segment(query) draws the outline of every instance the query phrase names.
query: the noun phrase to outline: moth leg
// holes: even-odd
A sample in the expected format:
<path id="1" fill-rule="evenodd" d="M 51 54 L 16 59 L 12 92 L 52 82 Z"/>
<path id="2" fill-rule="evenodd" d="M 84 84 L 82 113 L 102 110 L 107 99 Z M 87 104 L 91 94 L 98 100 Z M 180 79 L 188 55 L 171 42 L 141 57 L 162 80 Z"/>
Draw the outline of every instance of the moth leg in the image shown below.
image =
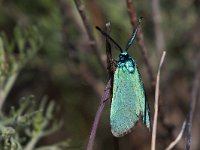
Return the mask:
<path id="1" fill-rule="evenodd" d="M 109 96 L 108 98 L 103 101 L 103 103 L 104 103 L 113 97 Z"/>
<path id="2" fill-rule="evenodd" d="M 116 66 L 118 62 L 116 59 L 112 58 L 111 61 L 112 61 L 112 65 Z"/>

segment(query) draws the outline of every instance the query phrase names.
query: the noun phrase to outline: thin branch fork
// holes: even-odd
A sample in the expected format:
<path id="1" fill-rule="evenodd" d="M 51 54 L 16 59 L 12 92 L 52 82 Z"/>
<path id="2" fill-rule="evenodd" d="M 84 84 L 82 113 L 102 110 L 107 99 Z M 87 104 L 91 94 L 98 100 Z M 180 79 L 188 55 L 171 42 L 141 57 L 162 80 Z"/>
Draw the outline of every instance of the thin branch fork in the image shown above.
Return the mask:
<path id="1" fill-rule="evenodd" d="M 148 53 L 148 50 L 146 46 L 145 46 L 143 34 L 139 29 L 137 36 L 136 34 L 136 38 L 138 42 L 139 48 L 140 46 L 141 51 L 145 64 L 147 68 L 149 77 L 152 82 L 153 84 L 155 80 L 152 67 L 148 58 L 147 51 Z M 133 0 L 126 0 L 127 4 L 127 8 L 130 18 L 131 23 L 134 28 L 137 24 L 138 23 L 136 11 L 134 7 L 134 5 L 132 1 Z"/>
<path id="2" fill-rule="evenodd" d="M 86 13 L 85 8 L 82 2 L 80 1 L 82 0 L 74 0 L 75 3 L 80 15 L 82 20 L 87 33 L 90 41 L 89 40 L 90 47 L 91 45 L 92 50 L 97 58 L 98 61 L 103 69 L 104 70 L 106 70 L 105 64 L 104 63 L 99 52 L 99 49 L 97 45 L 96 39 L 95 39 L 91 24 L 90 23 L 88 17 Z"/>

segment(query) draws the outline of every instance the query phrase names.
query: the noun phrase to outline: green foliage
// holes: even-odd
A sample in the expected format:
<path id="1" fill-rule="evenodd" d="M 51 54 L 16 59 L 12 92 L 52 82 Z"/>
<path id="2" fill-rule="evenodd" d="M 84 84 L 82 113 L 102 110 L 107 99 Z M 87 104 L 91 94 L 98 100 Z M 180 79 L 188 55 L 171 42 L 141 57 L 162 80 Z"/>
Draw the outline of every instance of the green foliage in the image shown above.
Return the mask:
<path id="1" fill-rule="evenodd" d="M 10 41 L 8 39 L 5 33 L 1 33 L 0 40 L 0 93 L 1 97 L 0 106 L 1 108 L 5 100 L 17 77 L 19 73 L 23 67 L 35 54 L 39 49 L 41 47 L 42 41 L 38 32 L 36 28 L 35 27 L 25 28 L 16 27 L 14 30 L 14 40 Z"/>
<path id="2" fill-rule="evenodd" d="M 39 105 L 37 105 L 34 96 L 30 96 L 21 98 L 19 104 L 18 108 L 13 106 L 10 110 L 8 115 L 6 115 L 0 110 L 0 139 L 1 145 L 0 149 L 5 150 L 19 150 L 23 149 L 27 150 L 31 150 L 36 148 L 35 146 L 40 139 L 51 134 L 57 130 L 61 127 L 62 123 L 61 121 L 53 120 L 55 109 L 55 105 L 54 101 L 48 102 L 47 96 L 41 99 Z M 28 28 L 24 27 L 15 27 L 14 32 L 14 40 L 11 41 L 10 42 L 5 33 L 1 33 L 0 40 L 0 106 L 2 110 L 2 106 L 15 82 L 21 70 L 35 55 L 41 46 L 42 42 L 42 39 L 36 27 L 31 27 Z M 69 145 L 69 141 L 51 145 L 47 147 L 39 147 L 40 150 L 47 149 L 53 149 L 57 150 Z"/>
<path id="3" fill-rule="evenodd" d="M 2 143 L 1 141 L 1 149 L 6 150 L 22 150 L 22 148 L 19 142 L 15 139 L 16 135 L 16 134 L 15 130 L 11 127 L 1 127 L 0 131 Z"/>
<path id="4" fill-rule="evenodd" d="M 40 102 L 39 106 L 36 105 L 34 96 L 30 96 L 28 97 L 23 97 L 20 101 L 20 103 L 19 108 L 11 107 L 11 109 L 9 115 L 5 115 L 1 113 L 0 118 L 0 135 L 1 149 L 5 150 L 10 149 L 12 149 L 21 150 L 22 148 L 26 150 L 30 150 L 34 149 L 37 143 L 42 137 L 47 136 L 51 134 L 61 127 L 62 123 L 57 121 L 56 120 L 52 121 L 53 117 L 53 113 L 55 110 L 55 103 L 52 101 L 48 103 L 47 98 L 48 97 L 44 97 L 44 98 L 40 100 Z M 67 143 L 65 142 L 61 144 L 62 145 L 68 146 L 68 145 L 69 140 Z M 53 147 L 61 146 L 60 145 L 59 143 L 57 146 L 53 145 Z M 42 149 L 42 147 L 39 148 Z"/>

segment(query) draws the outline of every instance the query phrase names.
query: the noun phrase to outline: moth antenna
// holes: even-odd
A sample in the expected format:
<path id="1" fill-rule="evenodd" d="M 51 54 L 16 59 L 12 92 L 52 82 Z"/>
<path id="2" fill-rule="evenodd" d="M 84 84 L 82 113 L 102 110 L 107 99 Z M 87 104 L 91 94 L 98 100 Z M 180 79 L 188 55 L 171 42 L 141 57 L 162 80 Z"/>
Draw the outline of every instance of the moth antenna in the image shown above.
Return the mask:
<path id="1" fill-rule="evenodd" d="M 96 29 L 99 31 L 106 37 L 115 44 L 118 49 L 122 52 L 123 52 L 122 48 L 117 44 L 118 43 L 114 41 L 107 33 L 102 30 L 97 26 L 96 25 Z"/>
<path id="2" fill-rule="evenodd" d="M 125 50 L 126 52 L 132 44 L 138 31 L 141 21 L 142 23 L 142 18 L 144 17 L 140 17 L 138 21 L 138 24 L 136 28 L 128 42 Z"/>

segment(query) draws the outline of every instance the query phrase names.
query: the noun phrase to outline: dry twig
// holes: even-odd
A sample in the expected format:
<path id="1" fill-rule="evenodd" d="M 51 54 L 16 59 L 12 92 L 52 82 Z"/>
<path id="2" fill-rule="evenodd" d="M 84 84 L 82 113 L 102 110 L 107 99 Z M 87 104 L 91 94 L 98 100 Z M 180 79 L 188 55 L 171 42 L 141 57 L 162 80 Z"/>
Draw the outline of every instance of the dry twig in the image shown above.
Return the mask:
<path id="1" fill-rule="evenodd" d="M 187 119 L 186 128 L 186 149 L 189 150 L 191 145 L 192 139 L 192 134 L 191 136 L 192 128 L 192 123 L 193 117 L 195 110 L 198 97 L 200 88 L 200 71 L 199 69 L 195 76 L 194 80 L 193 85 L 191 96 L 191 100 L 189 110 L 189 114 Z"/>
<path id="2" fill-rule="evenodd" d="M 104 91 L 105 91 L 103 96 L 102 97 L 99 107 L 96 113 L 95 119 L 93 124 L 91 132 L 88 143 L 87 148 L 87 150 L 92 150 L 93 148 L 95 138 L 96 134 L 96 131 L 100 120 L 101 114 L 105 105 L 105 103 L 108 99 L 110 95 L 111 83 L 111 78 L 108 82 L 106 87 Z"/>
<path id="3" fill-rule="evenodd" d="M 92 50 L 97 58 L 98 61 L 103 69 L 105 70 L 105 68 L 106 68 L 104 63 L 99 52 L 99 51 L 96 40 L 95 39 L 92 28 L 91 24 L 89 22 L 88 16 L 87 16 L 84 5 L 82 4 L 81 0 L 74 0 L 75 3 L 80 15 L 83 22 L 84 26 L 86 30 L 90 41 L 89 42 L 92 49 Z"/>
<path id="4" fill-rule="evenodd" d="M 79 52 L 74 45 L 69 39 L 71 38 L 67 37 L 67 36 L 71 35 L 69 33 L 68 26 L 67 22 L 68 22 L 73 19 L 73 16 L 71 12 L 70 8 L 65 1 L 66 0 L 58 0 L 62 17 L 63 24 L 62 28 L 63 32 L 63 45 L 66 50 L 68 59 L 66 60 L 70 60 L 67 63 L 68 67 L 70 71 L 73 75 L 77 75 L 81 77 L 84 81 L 86 81 L 89 86 L 94 90 L 99 97 L 101 97 L 104 85 L 103 84 L 100 80 L 97 79 L 88 67 L 88 66 L 83 63 L 78 56 L 80 54 L 78 54 Z M 77 67 L 72 67 L 72 66 L 76 66 Z"/>
<path id="5" fill-rule="evenodd" d="M 179 142 L 182 137 L 185 130 L 186 125 L 186 121 L 184 121 L 182 127 L 182 128 L 176 139 L 172 142 L 170 144 L 166 149 L 167 150 L 172 150 L 170 149 L 174 148 L 175 145 Z"/>
<path id="6" fill-rule="evenodd" d="M 159 89 L 160 75 L 160 71 L 166 54 L 166 52 L 164 51 L 161 58 L 159 66 L 157 75 L 156 79 L 156 83 L 155 96 L 154 112 L 154 118 L 153 122 L 152 137 L 151 146 L 151 150 L 155 150 L 156 142 L 156 134 L 157 126 L 158 110 L 158 105 L 159 93 Z"/>
<path id="7" fill-rule="evenodd" d="M 111 45 L 108 38 L 106 36 L 106 52 L 107 60 L 107 64 L 108 78 L 112 78 L 114 74 L 114 69 L 112 59 Z M 110 22 L 106 24 L 106 31 L 108 35 L 110 31 Z"/>
<path id="8" fill-rule="evenodd" d="M 113 80 L 113 71 L 112 64 L 111 60 L 112 62 L 111 46 L 109 41 L 106 37 L 106 46 L 107 62 L 107 67 L 109 80 L 106 87 L 104 91 L 104 95 L 102 97 L 98 110 L 97 110 L 94 122 L 92 128 L 88 143 L 87 148 L 87 150 L 92 150 L 93 148 L 95 138 L 98 125 L 100 120 L 101 114 L 105 105 L 105 102 L 110 98 L 111 98 L 112 93 L 111 92 Z M 108 22 L 106 25 L 106 31 L 109 33 L 110 28 L 110 24 Z"/>
<path id="9" fill-rule="evenodd" d="M 152 67 L 148 58 L 147 51 L 148 53 L 147 47 L 145 45 L 144 40 L 143 33 L 139 30 L 136 36 L 136 38 L 138 42 L 139 48 L 140 46 L 141 51 L 145 64 L 147 68 L 149 77 L 152 83 L 154 83 L 155 80 Z M 137 19 L 136 11 L 133 4 L 132 0 L 127 0 L 127 7 L 131 22 L 132 26 L 134 27 L 136 26 L 138 22 Z"/>

